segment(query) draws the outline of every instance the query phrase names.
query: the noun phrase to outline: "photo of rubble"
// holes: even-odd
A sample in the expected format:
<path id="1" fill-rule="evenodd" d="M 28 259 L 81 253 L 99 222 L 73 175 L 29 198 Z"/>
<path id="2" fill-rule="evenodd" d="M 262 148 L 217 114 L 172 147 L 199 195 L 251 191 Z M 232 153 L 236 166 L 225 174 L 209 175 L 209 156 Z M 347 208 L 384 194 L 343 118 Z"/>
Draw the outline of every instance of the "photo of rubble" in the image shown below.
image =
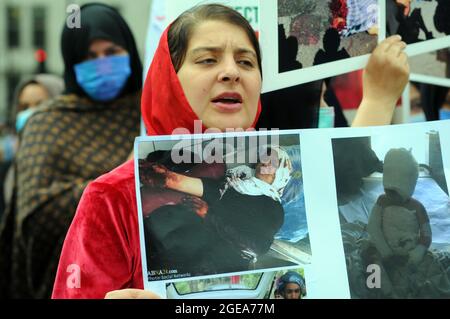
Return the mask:
<path id="1" fill-rule="evenodd" d="M 278 0 L 278 33 L 279 55 L 279 73 L 295 70 L 353 57 L 360 56 L 371 53 L 377 44 L 379 27 L 378 22 L 378 0 L 316 0 Z"/>

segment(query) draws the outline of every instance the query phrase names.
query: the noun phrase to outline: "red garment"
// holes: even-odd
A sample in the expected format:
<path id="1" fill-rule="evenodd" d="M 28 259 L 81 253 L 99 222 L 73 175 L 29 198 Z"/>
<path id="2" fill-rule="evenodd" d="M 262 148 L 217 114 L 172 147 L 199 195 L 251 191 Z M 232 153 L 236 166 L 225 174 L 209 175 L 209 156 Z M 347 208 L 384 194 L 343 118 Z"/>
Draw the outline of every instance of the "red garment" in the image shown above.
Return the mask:
<path id="1" fill-rule="evenodd" d="M 331 84 L 333 90 L 343 110 L 353 110 L 358 108 L 362 101 L 363 97 L 363 70 L 359 70 L 349 73 L 340 75 L 333 78 Z M 401 97 L 395 106 L 401 106 L 402 104 Z"/>
<path id="2" fill-rule="evenodd" d="M 133 161 L 129 161 L 118 168 L 89 184 L 80 201 L 76 214 L 66 237 L 61 255 L 54 287 L 52 298 L 103 298 L 108 291 L 132 287 L 143 289 L 143 281 L 139 242 L 139 237 Z M 76 274 L 72 265 L 76 265 L 80 271 L 79 282 L 79 288 L 76 287 L 77 281 Z"/>
<path id="3" fill-rule="evenodd" d="M 363 71 L 359 69 L 358 71 L 352 72 L 334 77 L 331 84 L 337 98 L 343 110 L 357 109 L 361 103 L 363 96 Z"/>
<path id="4" fill-rule="evenodd" d="M 129 288 L 143 288 L 143 280 L 139 239 L 139 233 L 133 161 L 130 161 L 97 179 L 86 188 L 81 199 L 75 216 L 65 240 L 61 255 L 52 298 L 103 298 L 108 291 Z M 193 122 L 197 118 L 187 101 L 171 61 L 168 47 L 166 30 L 161 39 L 145 83 L 141 105 L 142 113 L 149 135 L 170 134 L 175 128 L 184 127 L 193 132 Z M 255 124 L 259 116 L 261 108 L 259 104 Z M 78 268 L 80 272 L 79 281 L 76 272 Z"/>

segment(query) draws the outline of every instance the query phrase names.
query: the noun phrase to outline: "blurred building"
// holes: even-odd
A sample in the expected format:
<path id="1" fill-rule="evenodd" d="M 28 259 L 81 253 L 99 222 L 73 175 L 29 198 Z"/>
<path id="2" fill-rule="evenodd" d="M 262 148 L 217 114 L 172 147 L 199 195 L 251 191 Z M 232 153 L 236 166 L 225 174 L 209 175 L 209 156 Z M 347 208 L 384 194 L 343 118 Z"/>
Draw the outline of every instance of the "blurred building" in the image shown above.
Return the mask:
<path id="1" fill-rule="evenodd" d="M 69 14 L 66 10 L 70 4 L 80 5 L 94 1 L 78 0 L 0 0 L 0 124 L 6 121 L 10 115 L 12 97 L 14 93 L 14 88 L 23 76 L 45 70 L 51 73 L 62 75 L 63 71 L 63 62 L 60 49 L 60 42 L 61 32 Z M 143 61 L 145 40 L 150 8 L 152 0 L 94 0 L 100 2 L 108 4 L 118 9 L 130 26 L 135 37 L 140 55 Z M 38 60 L 46 58 L 45 63 L 39 63 Z"/>

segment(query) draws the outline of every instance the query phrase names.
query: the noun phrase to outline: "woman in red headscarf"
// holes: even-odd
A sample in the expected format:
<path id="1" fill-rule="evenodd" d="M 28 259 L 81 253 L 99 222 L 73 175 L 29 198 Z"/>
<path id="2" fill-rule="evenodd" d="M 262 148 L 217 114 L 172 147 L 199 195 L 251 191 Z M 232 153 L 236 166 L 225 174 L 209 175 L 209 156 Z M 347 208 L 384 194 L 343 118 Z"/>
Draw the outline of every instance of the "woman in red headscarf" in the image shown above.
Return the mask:
<path id="1" fill-rule="evenodd" d="M 149 135 L 168 135 L 178 128 L 193 132 L 195 119 L 203 122 L 203 129 L 250 128 L 257 122 L 261 109 L 259 99 L 262 79 L 261 68 L 261 59 L 258 41 L 250 25 L 239 13 L 227 7 L 219 5 L 203 5 L 191 9 L 184 13 L 163 33 L 144 86 L 142 101 L 142 113 Z M 143 278 L 141 261 L 134 170 L 134 161 L 129 161 L 111 172 L 97 179 L 88 186 L 81 200 L 75 217 L 65 240 L 53 293 L 53 298 L 102 298 L 106 295 L 111 298 L 125 298 L 156 297 L 153 293 L 129 288 L 143 289 Z M 366 70 L 364 99 L 354 125 L 372 125 L 389 123 L 397 100 L 406 84 L 409 73 L 406 56 L 402 53 L 404 45 L 397 36 L 387 40 L 376 50 Z"/>

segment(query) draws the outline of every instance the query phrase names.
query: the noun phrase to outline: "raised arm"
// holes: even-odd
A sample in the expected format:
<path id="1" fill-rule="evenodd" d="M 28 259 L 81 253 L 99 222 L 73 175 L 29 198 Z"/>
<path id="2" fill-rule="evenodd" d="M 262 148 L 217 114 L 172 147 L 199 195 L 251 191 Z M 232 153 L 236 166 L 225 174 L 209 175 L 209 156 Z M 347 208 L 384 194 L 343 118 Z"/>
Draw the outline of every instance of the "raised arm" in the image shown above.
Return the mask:
<path id="1" fill-rule="evenodd" d="M 173 190 L 200 197 L 204 196 L 203 195 L 203 184 L 200 178 L 191 177 L 180 174 L 174 173 L 175 172 L 170 172 L 166 181 L 166 187 Z"/>
<path id="2" fill-rule="evenodd" d="M 406 44 L 402 41 L 400 36 L 394 35 L 385 40 L 374 50 L 364 71 L 363 80 L 363 99 L 359 107 L 355 118 L 352 124 L 353 127 L 384 125 L 390 125 L 396 104 L 400 97 L 409 79 L 409 69 L 408 58 L 404 51 Z"/>
<path id="3" fill-rule="evenodd" d="M 200 178 L 191 177 L 173 172 L 168 169 L 163 165 L 159 164 L 152 164 L 141 162 L 139 169 L 140 180 L 142 184 L 158 187 L 167 188 L 191 195 L 202 197 L 203 195 L 203 184 Z"/>

